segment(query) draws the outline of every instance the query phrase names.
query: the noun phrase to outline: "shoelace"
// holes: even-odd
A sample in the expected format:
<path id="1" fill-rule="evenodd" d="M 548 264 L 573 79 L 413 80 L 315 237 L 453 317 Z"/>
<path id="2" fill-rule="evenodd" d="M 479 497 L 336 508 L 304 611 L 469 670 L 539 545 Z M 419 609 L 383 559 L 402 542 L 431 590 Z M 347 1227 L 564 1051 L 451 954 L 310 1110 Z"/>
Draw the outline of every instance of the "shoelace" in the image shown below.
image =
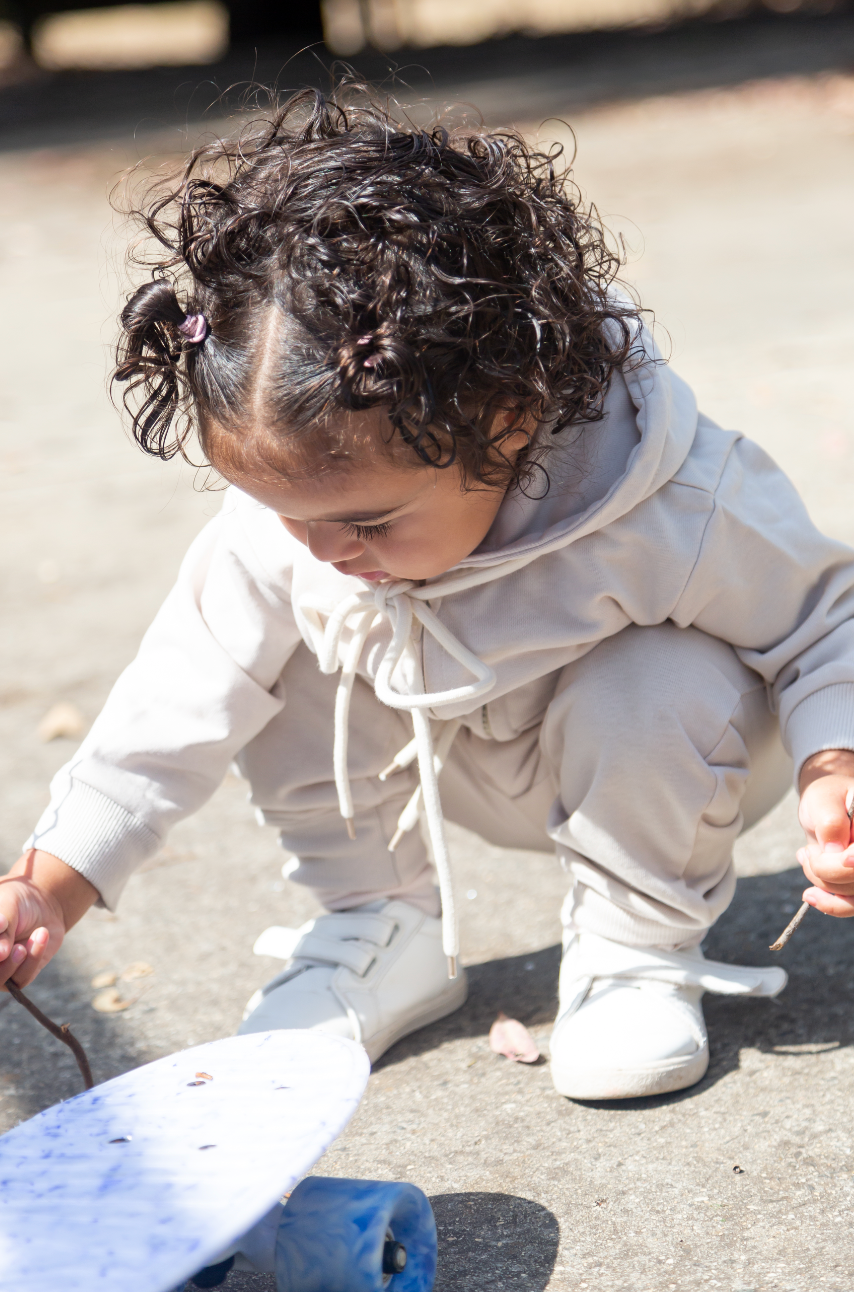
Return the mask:
<path id="1" fill-rule="evenodd" d="M 352 595 L 338 605 L 324 625 L 321 607 L 302 597 L 298 608 L 309 630 L 322 673 L 329 674 L 342 670 L 335 701 L 333 763 L 339 808 L 351 838 L 355 838 L 354 811 L 348 771 L 349 705 L 359 661 L 371 628 L 385 617 L 392 627 L 392 639 L 379 664 L 374 685 L 377 698 L 387 706 L 410 711 L 415 735 L 381 774 L 382 780 L 417 759 L 420 784 L 398 820 L 398 829 L 389 847 L 392 851 L 406 831 L 414 827 L 423 808 L 437 873 L 442 905 L 443 950 L 448 959 L 450 978 L 456 978 L 459 936 L 451 868 L 437 779 L 460 725 L 459 721 L 445 722 L 435 745 L 428 712 L 444 705 L 476 700 L 487 694 L 497 681 L 494 671 L 455 637 L 426 603 L 500 578 L 530 563 L 538 555 L 534 553 L 422 587 L 409 581 L 385 583 Z M 446 652 L 473 675 L 473 682 L 441 692 L 423 692 L 420 664 L 411 634 L 415 618 Z M 391 682 L 399 667 L 410 692 L 398 691 Z M 348 628 L 352 634 L 342 655 L 342 634 Z"/>

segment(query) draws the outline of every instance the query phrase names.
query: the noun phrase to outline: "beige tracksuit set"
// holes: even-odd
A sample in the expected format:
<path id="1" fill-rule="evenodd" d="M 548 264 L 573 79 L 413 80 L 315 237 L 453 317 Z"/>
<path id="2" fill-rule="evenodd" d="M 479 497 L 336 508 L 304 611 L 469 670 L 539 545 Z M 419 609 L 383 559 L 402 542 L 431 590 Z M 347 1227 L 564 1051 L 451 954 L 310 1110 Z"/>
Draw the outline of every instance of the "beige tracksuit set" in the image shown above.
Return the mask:
<path id="1" fill-rule="evenodd" d="M 314 559 L 269 510 L 235 490 L 191 546 L 175 586 L 83 744 L 52 784 L 52 800 L 30 840 L 84 874 L 112 907 L 133 869 L 161 846 L 171 825 L 200 807 L 236 760 L 260 818 L 280 829 L 282 845 L 298 859 L 292 874 L 334 911 L 391 895 L 430 909 L 435 902 L 434 875 L 417 817 L 425 819 L 442 886 L 446 952 L 456 954 L 453 902 L 442 816 L 461 823 L 497 845 L 557 851 L 572 878 L 574 926 L 629 945 L 674 948 L 696 944 L 733 897 L 733 840 L 778 800 L 805 758 L 824 748 L 854 748 L 854 552 L 817 532 L 791 483 L 756 444 L 698 415 L 693 394 L 647 344 L 652 357 L 629 367 L 613 381 L 601 423 L 560 435 L 546 462 L 552 485 L 541 499 L 509 492 L 484 543 L 459 566 L 429 583 L 370 586 Z M 379 779 L 400 750 L 403 769 Z"/>

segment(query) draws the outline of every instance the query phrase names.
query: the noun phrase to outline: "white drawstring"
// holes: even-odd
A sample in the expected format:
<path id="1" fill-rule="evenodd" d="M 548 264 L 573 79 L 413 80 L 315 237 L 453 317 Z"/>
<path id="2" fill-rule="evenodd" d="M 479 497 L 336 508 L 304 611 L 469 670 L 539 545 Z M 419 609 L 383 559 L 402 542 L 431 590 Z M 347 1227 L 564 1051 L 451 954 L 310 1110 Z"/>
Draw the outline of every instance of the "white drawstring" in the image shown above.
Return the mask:
<path id="1" fill-rule="evenodd" d="M 388 846 L 388 851 L 394 852 L 399 844 L 404 834 L 414 828 L 418 821 L 423 800 L 423 791 L 420 783 L 407 803 L 398 820 L 396 831 Z M 435 748 L 434 759 L 434 768 L 438 779 L 452 744 L 461 726 L 460 720 L 451 720 L 444 723 L 441 734 Z M 414 738 L 395 757 L 389 767 L 379 774 L 379 779 L 385 781 L 393 771 L 401 770 L 410 764 L 418 755 L 417 743 Z"/>
<path id="2" fill-rule="evenodd" d="M 333 760 L 336 787 L 338 792 L 340 812 L 345 821 L 349 837 L 355 840 L 354 809 L 348 771 L 348 747 L 350 699 L 360 656 L 374 616 L 370 607 L 358 619 L 343 663 L 340 682 L 336 692 L 334 724 Z"/>
<path id="3" fill-rule="evenodd" d="M 444 626 L 425 601 L 497 579 L 527 564 L 534 557 L 527 557 L 421 588 L 408 581 L 389 583 L 351 595 L 338 605 L 324 626 L 319 608 L 302 598 L 298 606 L 311 636 L 322 673 L 329 674 L 343 670 L 335 701 L 333 765 L 340 810 L 351 838 L 355 838 L 353 802 L 347 766 L 347 749 L 350 701 L 358 663 L 370 629 L 383 618 L 389 619 L 393 637 L 379 664 L 375 680 L 376 697 L 391 707 L 411 711 L 415 737 L 380 775 L 382 779 L 418 758 L 420 786 L 403 811 L 391 847 L 395 847 L 403 833 L 415 825 L 422 802 L 441 894 L 443 947 L 449 963 L 449 977 L 456 978 L 459 938 L 449 855 L 437 779 L 460 725 L 458 721 L 446 723 L 434 751 L 429 711 L 444 705 L 478 699 L 492 689 L 496 680 L 493 670 L 467 648 Z M 475 681 L 447 691 L 426 694 L 421 688 L 421 671 L 412 639 L 413 615 L 445 651 L 472 674 Z M 399 666 L 407 672 L 412 691 L 402 693 L 391 684 Z M 352 636 L 341 659 L 341 639 L 345 628 L 350 628 Z"/>
<path id="4" fill-rule="evenodd" d="M 417 756 L 417 746 L 414 737 L 394 758 L 390 764 L 378 774 L 378 779 L 383 782 L 398 771 L 406 768 Z"/>

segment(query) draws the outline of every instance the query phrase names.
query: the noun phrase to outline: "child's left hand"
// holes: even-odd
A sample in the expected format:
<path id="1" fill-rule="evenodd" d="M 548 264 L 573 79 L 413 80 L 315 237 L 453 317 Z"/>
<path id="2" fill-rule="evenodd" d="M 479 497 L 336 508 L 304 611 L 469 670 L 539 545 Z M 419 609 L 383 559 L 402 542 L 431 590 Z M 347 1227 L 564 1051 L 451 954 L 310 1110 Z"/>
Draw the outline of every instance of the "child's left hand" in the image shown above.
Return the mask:
<path id="1" fill-rule="evenodd" d="M 799 820 L 807 836 L 807 843 L 796 856 L 812 886 L 804 891 L 803 900 L 824 913 L 840 917 L 854 917 L 854 834 L 846 807 L 846 798 L 854 788 L 854 752 L 834 750 L 816 754 L 805 762 L 801 771 Z"/>

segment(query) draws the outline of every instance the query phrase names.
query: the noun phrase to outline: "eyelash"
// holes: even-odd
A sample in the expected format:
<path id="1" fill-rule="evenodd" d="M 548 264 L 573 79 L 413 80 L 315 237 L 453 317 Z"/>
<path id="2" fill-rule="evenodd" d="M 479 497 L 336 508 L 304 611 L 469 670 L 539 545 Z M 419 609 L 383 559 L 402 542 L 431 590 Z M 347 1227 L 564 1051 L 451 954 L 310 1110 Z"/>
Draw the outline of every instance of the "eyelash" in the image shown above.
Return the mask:
<path id="1" fill-rule="evenodd" d="M 369 541 L 373 539 L 381 539 L 387 537 L 391 529 L 391 522 L 367 526 L 354 523 L 348 523 L 345 527 L 346 531 L 354 536 L 361 541 Z"/>

